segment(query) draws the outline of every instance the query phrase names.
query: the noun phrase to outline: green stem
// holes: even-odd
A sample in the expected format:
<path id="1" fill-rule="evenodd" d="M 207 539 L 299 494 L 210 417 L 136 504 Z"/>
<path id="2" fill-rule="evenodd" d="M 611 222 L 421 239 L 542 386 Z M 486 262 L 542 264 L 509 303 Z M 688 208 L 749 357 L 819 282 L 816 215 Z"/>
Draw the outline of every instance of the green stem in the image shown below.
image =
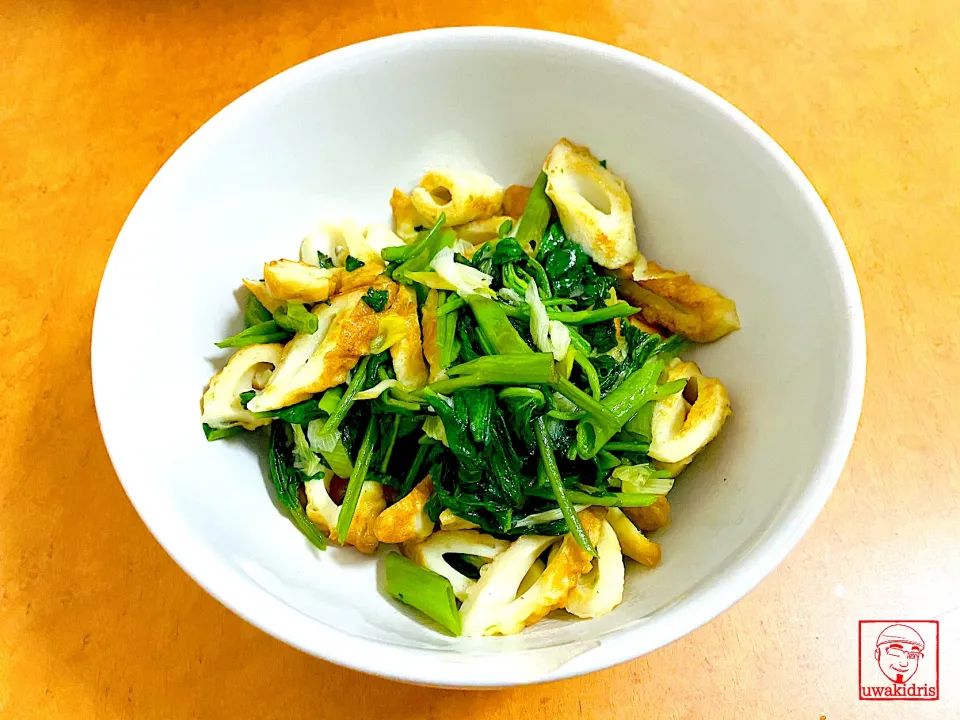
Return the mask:
<path id="1" fill-rule="evenodd" d="M 609 432 L 608 438 L 618 431 L 622 424 L 604 405 L 577 387 L 570 381 L 558 374 L 551 355 L 547 353 L 531 353 L 525 356 L 511 355 L 498 355 L 481 357 L 452 367 L 447 370 L 449 379 L 436 382 L 428 386 L 434 392 L 447 395 L 460 389 L 488 385 L 549 385 L 580 408 L 588 413 L 597 427 Z"/>
<path id="2" fill-rule="evenodd" d="M 437 320 L 436 343 L 439 350 L 438 360 L 441 370 L 445 368 L 444 362 L 445 354 L 445 348 L 447 340 L 447 332 L 448 326 L 445 320 L 438 317 Z M 443 305 L 447 296 L 446 291 L 438 290 L 438 297 L 437 299 L 438 305 Z"/>
<path id="3" fill-rule="evenodd" d="M 319 409 L 326 413 L 328 416 L 333 413 L 343 395 L 343 388 L 338 386 L 325 390 L 319 402 Z"/>
<path id="4" fill-rule="evenodd" d="M 540 242 L 549 222 L 552 210 L 552 204 L 546 193 L 547 177 L 545 173 L 541 172 L 532 188 L 527 204 L 522 215 L 519 220 L 515 238 L 519 245 L 530 255 L 534 245 Z"/>
<path id="5" fill-rule="evenodd" d="M 379 397 L 384 406 L 394 408 L 399 411 L 403 411 L 403 414 L 412 414 L 418 412 L 421 406 L 419 400 L 411 402 L 399 399 L 392 391 L 395 388 L 390 388 Z"/>
<path id="6" fill-rule="evenodd" d="M 571 301 L 567 299 L 562 299 L 560 303 L 555 303 L 552 299 L 552 291 L 549 279 L 543 267 L 533 256 L 528 257 L 528 262 L 533 278 L 537 284 L 541 299 L 546 306 L 556 304 L 574 303 L 576 301 Z"/>
<path id="7" fill-rule="evenodd" d="M 578 350 L 574 354 L 574 361 L 580 366 L 587 378 L 589 386 L 595 400 L 599 401 L 601 398 L 601 393 L 599 377 L 595 368 L 586 356 Z"/>
<path id="8" fill-rule="evenodd" d="M 662 359 L 654 359 L 645 363 L 640 368 L 625 379 L 623 383 L 608 394 L 602 403 L 619 418 L 623 418 L 624 423 L 635 414 L 636 410 L 631 411 L 634 406 L 638 407 L 647 401 L 647 397 L 656 389 L 659 377 L 666 365 Z"/>
<path id="9" fill-rule="evenodd" d="M 273 318 L 279 327 L 289 332 L 311 334 L 317 331 L 319 324 L 319 318 L 308 310 L 302 303 L 290 301 L 281 304 L 273 314 Z"/>
<path id="10" fill-rule="evenodd" d="M 547 310 L 547 315 L 550 320 L 557 320 L 569 326 L 576 326 L 597 323 L 634 314 L 640 310 L 624 302 L 619 302 L 612 305 L 592 310 L 574 311 Z M 519 306 L 503 305 L 504 313 L 509 317 L 517 319 L 529 319 L 530 315 L 529 307 L 525 302 Z"/>
<path id="11" fill-rule="evenodd" d="M 445 217 L 442 213 L 437 221 L 428 233 L 427 233 L 419 240 L 409 245 L 393 246 L 385 248 L 381 251 L 381 257 L 384 262 L 389 262 L 404 263 L 419 254 L 439 233 L 445 222 Z"/>
<path id="12" fill-rule="evenodd" d="M 558 320 L 568 325 L 580 325 L 596 323 L 632 315 L 639 312 L 640 308 L 635 308 L 625 302 L 618 302 L 611 305 L 590 310 L 574 311 L 554 311 L 548 310 L 548 317 L 552 320 Z"/>
<path id="13" fill-rule="evenodd" d="M 454 360 L 459 349 L 457 345 L 457 332 L 458 313 L 455 311 L 449 313 L 438 319 L 440 325 L 445 327 L 443 335 L 445 340 L 441 346 L 441 369 L 446 369 Z"/>
<path id="14" fill-rule="evenodd" d="M 505 306 L 489 298 L 471 294 L 467 299 L 476 320 L 479 328 L 499 354 L 529 354 L 533 352 L 510 322 L 505 310 Z"/>
<path id="15" fill-rule="evenodd" d="M 378 422 L 377 418 L 372 416 L 369 421 L 364 435 L 353 471 L 350 476 L 338 517 L 336 529 L 338 538 L 341 545 L 345 544 L 350 527 L 358 505 L 360 495 L 369 467 L 377 434 Z"/>
<path id="16" fill-rule="evenodd" d="M 612 438 L 615 433 L 635 415 L 644 404 L 684 389 L 685 381 L 681 380 L 658 386 L 658 380 L 665 364 L 661 358 L 649 360 L 602 400 L 602 405 L 615 419 L 616 427 L 602 426 L 589 417 L 579 423 L 577 429 L 577 446 L 580 457 L 587 459 L 592 458 Z"/>
<path id="17" fill-rule="evenodd" d="M 379 469 L 381 474 L 386 474 L 388 465 L 392 455 L 397 438 L 400 424 L 400 415 L 395 415 L 392 424 L 381 464 Z"/>
<path id="18" fill-rule="evenodd" d="M 525 295 L 527 284 L 524 280 L 519 277 L 513 263 L 506 263 L 502 269 L 502 281 L 504 286 L 512 290 L 522 298 Z"/>
<path id="19" fill-rule="evenodd" d="M 436 392 L 445 394 L 452 391 L 448 388 L 475 387 L 485 385 L 537 385 L 552 384 L 558 379 L 552 355 L 545 353 L 531 353 L 527 355 L 497 355 L 485 356 L 448 368 L 447 373 L 450 379 L 434 383 L 428 386 Z"/>
<path id="20" fill-rule="evenodd" d="M 272 314 L 252 293 L 247 295 L 244 305 L 244 312 L 243 314 L 245 327 L 249 328 L 259 324 L 271 321 L 274 318 Z"/>
<path id="21" fill-rule="evenodd" d="M 597 425 L 610 430 L 611 436 L 618 431 L 622 424 L 617 419 L 605 406 L 578 388 L 568 380 L 560 376 L 555 380 L 554 387 L 569 400 L 588 413 Z"/>
<path id="22" fill-rule="evenodd" d="M 578 421 L 587 416 L 585 412 L 572 413 L 556 410 L 549 410 L 546 415 L 562 421 Z"/>
<path id="23" fill-rule="evenodd" d="M 399 282 L 410 283 L 407 273 L 424 271 L 428 269 L 432 260 L 441 249 L 447 247 L 452 247 L 456 240 L 456 235 L 452 230 L 444 229 L 437 231 L 441 219 L 428 236 L 422 247 L 415 255 L 404 262 L 393 271 L 393 278 Z"/>
<path id="24" fill-rule="evenodd" d="M 366 379 L 366 371 L 370 356 L 365 356 L 354 369 L 353 374 L 346 390 L 340 398 L 336 406 L 327 419 L 320 434 L 324 437 L 332 438 L 338 430 L 339 426 L 354 403 L 355 397 L 363 385 Z M 322 441 L 321 446 L 326 445 Z"/>
<path id="25" fill-rule="evenodd" d="M 439 624 L 455 636 L 459 636 L 462 631 L 461 620 L 452 586 L 449 580 L 409 560 L 398 553 L 394 552 L 388 554 L 385 559 L 385 584 L 388 594 L 407 605 L 416 609 Z"/>
<path id="26" fill-rule="evenodd" d="M 624 317 L 634 314 L 640 310 L 624 302 L 619 302 L 612 305 L 601 308 L 591 310 L 573 311 L 547 310 L 547 315 L 550 320 L 557 320 L 568 326 L 572 325 L 576 326 L 596 323 Z M 519 306 L 505 306 L 504 311 L 510 317 L 520 319 L 530 319 L 529 306 L 524 303 Z"/>
<path id="27" fill-rule="evenodd" d="M 535 388 L 523 387 L 509 387 L 499 391 L 497 397 L 503 399 L 532 400 L 536 402 L 539 408 L 545 404 L 545 397 L 542 391 Z"/>
<path id="28" fill-rule="evenodd" d="M 603 450 L 614 452 L 631 452 L 646 453 L 649 449 L 649 443 L 644 443 L 624 441 L 622 442 L 609 442 L 603 446 Z"/>
<path id="29" fill-rule="evenodd" d="M 584 528 L 569 496 L 563 485 L 552 447 L 550 443 L 542 416 L 534 420 L 534 427 L 540 452 L 542 465 L 551 487 L 552 492 L 566 522 L 568 529 L 580 547 L 592 557 L 597 557 L 597 552 Z"/>
<path id="30" fill-rule="evenodd" d="M 570 502 L 580 505 L 612 507 L 646 507 L 656 502 L 662 495 L 643 493 L 611 493 L 603 495 L 594 495 L 580 491 L 565 489 L 566 496 Z M 527 491 L 526 495 L 545 499 L 552 499 L 554 495 L 545 489 L 533 488 Z"/>
<path id="31" fill-rule="evenodd" d="M 448 300 L 438 308 L 437 313 L 438 318 L 455 311 L 463 307 L 467 304 L 466 300 L 456 295 Z"/>
<path id="32" fill-rule="evenodd" d="M 524 302 L 519 307 L 498 302 L 504 314 L 509 318 L 520 319 L 529 321 L 529 307 Z"/>
<path id="33" fill-rule="evenodd" d="M 484 354 L 488 356 L 497 355 L 497 350 L 491 342 L 482 328 L 478 327 L 476 329 L 477 339 Z"/>
<path id="34" fill-rule="evenodd" d="M 263 344 L 277 342 L 284 342 L 291 337 L 292 333 L 286 331 L 278 325 L 275 321 L 271 320 L 251 326 L 235 335 L 216 343 L 218 348 L 238 348 L 256 344 Z"/>
<path id="35" fill-rule="evenodd" d="M 408 403 L 421 404 L 423 399 L 413 393 L 408 392 L 395 385 L 388 390 L 396 400 Z"/>
<path id="36" fill-rule="evenodd" d="M 404 482 L 400 490 L 399 495 L 401 498 L 406 496 L 418 482 L 421 469 L 430 450 L 432 443 L 423 443 L 418 446 L 417 452 L 404 480 Z"/>
<path id="37" fill-rule="evenodd" d="M 571 347 L 576 351 L 581 353 L 585 356 L 589 356 L 592 351 L 592 347 L 573 327 L 567 326 L 571 342 Z"/>

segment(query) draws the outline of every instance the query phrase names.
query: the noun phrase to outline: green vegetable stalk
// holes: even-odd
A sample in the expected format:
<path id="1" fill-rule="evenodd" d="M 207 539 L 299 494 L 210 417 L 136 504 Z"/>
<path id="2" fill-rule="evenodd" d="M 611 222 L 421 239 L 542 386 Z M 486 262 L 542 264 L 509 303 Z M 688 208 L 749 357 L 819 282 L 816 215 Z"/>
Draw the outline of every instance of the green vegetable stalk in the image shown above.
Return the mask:
<path id="1" fill-rule="evenodd" d="M 541 415 L 533 422 L 539 448 L 542 466 L 549 481 L 553 495 L 567 524 L 568 529 L 580 547 L 592 557 L 597 557 L 597 552 L 585 530 L 573 505 L 575 501 L 571 499 L 563 485 L 550 440 L 545 427 L 544 421 Z"/>
<path id="2" fill-rule="evenodd" d="M 344 393 L 343 388 L 336 386 L 326 390 L 321 397 L 318 407 L 322 411 L 328 415 L 333 413 Z"/>
<path id="3" fill-rule="evenodd" d="M 366 380 L 367 368 L 370 356 L 365 356 L 354 369 L 353 374 L 347 388 L 328 417 L 316 439 L 316 447 L 333 450 L 338 440 L 338 428 L 355 401 L 355 397 L 361 389 Z"/>
<path id="4" fill-rule="evenodd" d="M 412 283 L 407 273 L 424 271 L 428 269 L 432 260 L 441 249 L 452 246 L 456 241 L 456 235 L 452 230 L 443 227 L 446 218 L 442 213 L 436 223 L 423 239 L 409 246 L 391 247 L 386 248 L 380 253 L 385 262 L 400 262 L 399 266 L 394 269 L 392 275 L 394 280 L 407 284 Z"/>
<path id="5" fill-rule="evenodd" d="M 379 401 L 380 406 L 386 411 L 407 415 L 411 415 L 419 411 L 421 406 L 419 397 L 413 396 L 395 388 L 389 389 L 380 396 Z"/>
<path id="6" fill-rule="evenodd" d="M 537 408 L 542 407 L 545 403 L 545 397 L 543 392 L 534 388 L 522 387 L 508 387 L 498 392 L 497 397 L 503 400 L 511 400 L 532 402 Z"/>
<path id="7" fill-rule="evenodd" d="M 271 321 L 273 317 L 272 313 L 251 293 L 247 297 L 245 301 L 243 315 L 245 327 L 248 328 L 263 323 Z"/>
<path id="8" fill-rule="evenodd" d="M 454 296 L 446 300 L 446 302 L 440 305 L 437 311 L 437 316 L 441 317 L 447 314 L 458 310 L 467 304 L 467 301 L 457 295 Z"/>
<path id="9" fill-rule="evenodd" d="M 304 304 L 297 302 L 284 302 L 273 314 L 274 320 L 278 326 L 291 332 L 311 334 L 317 331 L 319 323 L 318 317 L 305 308 Z"/>
<path id="10" fill-rule="evenodd" d="M 353 471 L 349 479 L 342 504 L 339 512 L 336 529 L 338 538 L 341 545 L 345 543 L 351 524 L 357 508 L 362 487 L 367 475 L 375 443 L 377 439 L 378 420 L 375 416 L 370 418 L 364 435 Z"/>
<path id="11" fill-rule="evenodd" d="M 542 265 L 533 257 L 528 257 L 527 262 L 530 272 L 538 287 L 541 297 L 545 304 L 552 298 L 552 291 L 549 279 Z M 565 301 L 569 303 L 575 301 Z"/>
<path id="12" fill-rule="evenodd" d="M 529 253 L 541 240 L 549 222 L 553 206 L 545 190 L 547 183 L 547 175 L 542 171 L 533 186 L 526 206 L 518 224 L 515 239 L 522 248 Z"/>
<path id="13" fill-rule="evenodd" d="M 498 354 L 506 355 L 515 354 L 528 354 L 533 352 L 510 322 L 503 305 L 489 298 L 471 294 L 467 299 L 476 320 L 479 329 Z"/>
<path id="14" fill-rule="evenodd" d="M 311 398 L 287 407 L 272 410 L 253 413 L 254 417 L 265 419 L 274 418 L 282 420 L 291 424 L 304 424 L 323 416 L 323 414 L 317 402 Z M 249 391 L 240 394 L 241 404 L 246 408 L 248 401 L 257 394 L 253 391 Z"/>
<path id="15" fill-rule="evenodd" d="M 595 495 L 580 491 L 565 489 L 565 494 L 569 501 L 578 505 L 590 506 L 619 507 L 647 507 L 657 501 L 663 495 L 644 493 L 608 493 L 601 495 Z M 550 490 L 534 488 L 526 492 L 530 496 L 553 500 L 554 496 Z"/>
<path id="16" fill-rule="evenodd" d="M 674 482 L 670 472 L 666 470 L 658 470 L 650 463 L 640 463 L 632 465 L 621 465 L 614 469 L 610 479 L 611 483 L 619 482 L 623 493 L 659 495 L 664 495 L 672 489 Z"/>
<path id="17" fill-rule="evenodd" d="M 594 424 L 612 437 L 623 424 L 606 407 L 558 373 L 552 357 L 549 353 L 534 353 L 528 348 L 528 355 L 500 355 L 486 356 L 451 367 L 447 371 L 449 379 L 436 382 L 428 387 L 436 393 L 447 394 L 464 388 L 491 385 L 548 385 L 589 414 Z"/>
<path id="18" fill-rule="evenodd" d="M 658 386 L 658 379 L 665 365 L 664 359 L 652 358 L 602 400 L 603 407 L 615 418 L 616 426 L 612 428 L 608 426 L 602 427 L 591 417 L 584 418 L 577 425 L 577 447 L 580 457 L 587 459 L 591 458 L 612 438 L 615 433 L 647 403 L 682 390 L 685 384 L 684 379 Z"/>
<path id="19" fill-rule="evenodd" d="M 283 329 L 277 322 L 271 320 L 251 326 L 235 335 L 216 343 L 218 348 L 238 348 L 256 344 L 261 344 L 279 342 L 285 342 L 291 337 L 291 333 Z"/>
<path id="20" fill-rule="evenodd" d="M 449 580 L 409 560 L 398 553 L 393 552 L 385 556 L 385 583 L 388 594 L 407 605 L 416 609 L 442 626 L 456 637 L 462 633 L 461 620 L 452 586 Z"/>
<path id="21" fill-rule="evenodd" d="M 424 249 L 428 244 L 434 240 L 436 236 L 442 229 L 445 222 L 445 215 L 441 214 L 437 221 L 428 233 L 424 234 L 422 238 L 413 243 L 408 245 L 392 246 L 384 248 L 381 252 L 381 258 L 386 263 L 403 263 L 414 257 Z"/>
<path id="22" fill-rule="evenodd" d="M 447 394 L 463 388 L 490 385 L 536 385 L 551 384 L 556 381 L 557 376 L 552 355 L 545 353 L 534 353 L 528 349 L 529 355 L 500 355 L 484 356 L 449 368 L 447 372 L 450 379 L 435 382 L 428 387 L 436 393 Z"/>
<path id="23" fill-rule="evenodd" d="M 476 335 L 478 343 L 480 346 L 483 353 L 489 356 L 497 354 L 497 351 L 493 344 L 489 339 L 483 329 L 478 327 L 476 330 Z"/>
<path id="24" fill-rule="evenodd" d="M 608 394 L 603 400 L 603 405 L 608 409 L 623 423 L 636 414 L 640 407 L 653 399 L 669 395 L 682 390 L 685 385 L 685 380 L 680 380 L 658 386 L 658 381 L 666 363 L 661 359 L 654 359 L 648 361 L 636 372 L 631 375 L 617 388 Z"/>
<path id="25" fill-rule="evenodd" d="M 384 475 L 387 474 L 387 469 L 395 446 L 399 431 L 401 418 L 400 415 L 394 415 L 390 428 L 389 433 L 386 439 L 386 445 L 378 472 Z"/>
<path id="26" fill-rule="evenodd" d="M 585 356 L 589 356 L 592 350 L 590 343 L 585 340 L 574 328 L 568 326 L 567 328 L 570 335 L 571 346 L 575 351 L 580 353 Z M 548 319 L 549 317 L 549 309 L 548 311 Z"/>
<path id="27" fill-rule="evenodd" d="M 444 370 L 452 363 L 459 351 L 459 345 L 457 341 L 457 327 L 458 311 L 454 309 L 441 315 L 438 310 L 438 325 L 437 342 L 440 348 L 440 369 Z M 445 304 L 446 294 L 441 290 L 439 300 L 441 306 Z"/>
<path id="28" fill-rule="evenodd" d="M 502 275 L 502 279 L 504 287 L 509 288 L 522 298 L 525 294 L 527 286 L 526 280 L 519 276 L 518 272 L 513 263 L 508 263 L 503 266 Z"/>
<path id="29" fill-rule="evenodd" d="M 573 311 L 563 311 L 547 308 L 547 315 L 550 320 L 556 320 L 568 325 L 578 326 L 599 323 L 636 314 L 640 309 L 631 306 L 625 302 L 621 301 L 611 305 L 589 310 Z M 510 317 L 521 319 L 529 319 L 530 314 L 529 307 L 525 302 L 518 306 L 504 306 L 504 312 Z"/>
<path id="30" fill-rule="evenodd" d="M 558 320 L 567 325 L 582 325 L 602 322 L 613 319 L 625 317 L 636 314 L 641 309 L 633 307 L 625 302 L 620 301 L 610 305 L 590 310 L 572 311 L 558 311 L 548 310 L 548 317 L 552 320 Z"/>
<path id="31" fill-rule="evenodd" d="M 578 350 L 574 354 L 574 361 L 581 369 L 586 377 L 594 399 L 599 401 L 601 398 L 601 394 L 598 375 L 595 368 L 586 356 Z"/>
<path id="32" fill-rule="evenodd" d="M 617 441 L 612 441 L 604 445 L 603 449 L 610 452 L 621 452 L 646 453 L 649 449 L 649 443 L 645 442 Z"/>
<path id="33" fill-rule="evenodd" d="M 606 407 L 604 403 L 598 401 L 577 387 L 567 379 L 558 375 L 553 386 L 561 394 L 580 408 L 588 413 L 596 427 L 601 428 L 611 437 L 618 431 L 622 424 Z"/>
<path id="34" fill-rule="evenodd" d="M 411 465 L 407 472 L 402 486 L 399 492 L 399 497 L 405 497 L 419 481 L 421 470 L 428 455 L 435 444 L 429 441 L 421 442 Z"/>

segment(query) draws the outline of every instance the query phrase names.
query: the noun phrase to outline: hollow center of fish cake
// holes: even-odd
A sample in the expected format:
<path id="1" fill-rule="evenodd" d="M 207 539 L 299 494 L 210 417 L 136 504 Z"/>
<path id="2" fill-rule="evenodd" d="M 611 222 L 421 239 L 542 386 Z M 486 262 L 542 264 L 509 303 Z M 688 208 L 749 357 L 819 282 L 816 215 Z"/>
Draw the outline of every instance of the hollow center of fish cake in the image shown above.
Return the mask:
<path id="1" fill-rule="evenodd" d="M 575 175 L 572 184 L 577 193 L 581 195 L 589 203 L 600 212 L 609 215 L 611 211 L 611 206 L 609 197 L 596 180 L 592 178 Z"/>
<path id="2" fill-rule="evenodd" d="M 452 196 L 450 190 L 442 186 L 438 186 L 430 190 L 430 195 L 434 198 L 438 205 L 444 205 L 449 204 L 452 200 Z"/>

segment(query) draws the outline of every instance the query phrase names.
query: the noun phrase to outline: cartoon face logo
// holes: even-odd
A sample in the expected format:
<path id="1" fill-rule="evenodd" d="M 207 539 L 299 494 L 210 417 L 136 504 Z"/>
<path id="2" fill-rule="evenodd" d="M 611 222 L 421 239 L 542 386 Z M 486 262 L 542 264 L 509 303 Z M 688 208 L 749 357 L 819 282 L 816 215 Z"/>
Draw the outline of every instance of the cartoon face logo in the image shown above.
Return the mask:
<path id="1" fill-rule="evenodd" d="M 902 624 L 894 624 L 885 628 L 878 637 L 876 645 L 875 657 L 883 674 L 895 684 L 905 684 L 917 671 L 920 660 L 923 656 L 924 642 L 919 633 L 910 626 Z"/>

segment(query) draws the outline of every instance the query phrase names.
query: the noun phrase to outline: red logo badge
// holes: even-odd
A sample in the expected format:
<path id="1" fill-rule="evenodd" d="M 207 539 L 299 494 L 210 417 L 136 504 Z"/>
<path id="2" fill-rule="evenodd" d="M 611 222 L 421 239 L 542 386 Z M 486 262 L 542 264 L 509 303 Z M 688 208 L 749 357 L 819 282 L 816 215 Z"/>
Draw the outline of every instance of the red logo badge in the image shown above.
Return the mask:
<path id="1" fill-rule="evenodd" d="M 939 622 L 934 620 L 860 620 L 859 625 L 860 646 L 859 653 L 859 699 L 864 700 L 897 700 L 930 701 L 939 700 Z"/>

